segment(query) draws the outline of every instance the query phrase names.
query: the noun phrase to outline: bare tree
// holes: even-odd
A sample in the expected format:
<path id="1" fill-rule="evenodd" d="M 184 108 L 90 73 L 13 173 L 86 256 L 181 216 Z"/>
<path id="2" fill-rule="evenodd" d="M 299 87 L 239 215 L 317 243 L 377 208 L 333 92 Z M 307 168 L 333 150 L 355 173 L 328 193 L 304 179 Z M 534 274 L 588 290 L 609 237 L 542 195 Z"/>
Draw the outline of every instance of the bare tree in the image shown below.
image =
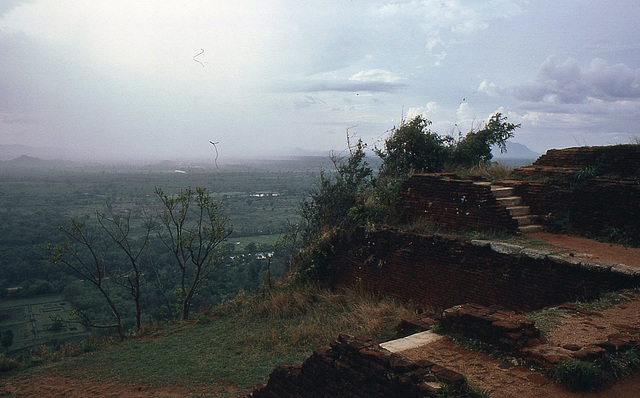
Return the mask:
<path id="1" fill-rule="evenodd" d="M 131 211 L 128 211 L 123 214 L 114 214 L 110 206 L 108 209 L 108 214 L 96 212 L 96 217 L 98 222 L 102 228 L 126 256 L 129 264 L 128 269 L 123 270 L 119 269 L 115 270 L 112 275 L 113 281 L 127 288 L 134 301 L 136 310 L 136 330 L 138 333 L 141 329 L 141 283 L 142 271 L 141 256 L 150 242 L 149 237 L 152 230 L 152 217 L 142 217 L 143 227 L 143 235 L 134 243 L 130 236 L 131 228 Z"/>
<path id="2" fill-rule="evenodd" d="M 120 313 L 112 298 L 108 283 L 109 278 L 107 256 L 113 241 L 108 238 L 103 238 L 94 228 L 90 228 L 83 222 L 71 217 L 68 225 L 59 227 L 60 231 L 66 236 L 66 240 L 56 245 L 49 245 L 53 263 L 62 263 L 86 281 L 94 285 L 104 298 L 115 319 L 115 323 L 110 325 L 96 325 L 92 323 L 85 316 L 85 320 L 91 327 L 111 327 L 116 329 L 120 340 L 124 340 L 124 332 Z"/>
<path id="3" fill-rule="evenodd" d="M 160 188 L 155 188 L 155 193 L 160 199 L 164 207 L 160 219 L 164 227 L 159 233 L 160 239 L 173 255 L 180 275 L 176 291 L 180 299 L 180 319 L 189 320 L 189 313 L 194 296 L 198 289 L 206 282 L 208 277 L 221 259 L 219 246 L 232 232 L 231 227 L 228 222 L 228 218 L 222 215 L 217 203 L 210 197 L 205 188 L 197 187 L 174 195 L 165 194 Z"/>

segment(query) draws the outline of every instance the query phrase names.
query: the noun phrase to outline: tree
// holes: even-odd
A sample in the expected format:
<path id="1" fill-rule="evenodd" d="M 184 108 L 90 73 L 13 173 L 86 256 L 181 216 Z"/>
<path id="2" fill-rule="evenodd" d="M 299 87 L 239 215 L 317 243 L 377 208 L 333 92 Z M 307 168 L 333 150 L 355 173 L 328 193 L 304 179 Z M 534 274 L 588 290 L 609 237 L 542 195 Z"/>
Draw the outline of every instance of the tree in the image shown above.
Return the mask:
<path id="1" fill-rule="evenodd" d="M 221 250 L 219 247 L 232 232 L 227 217 L 223 216 L 217 203 L 206 192 L 205 188 L 198 187 L 173 195 L 165 194 L 159 187 L 154 190 L 161 201 L 163 209 L 160 219 L 164 228 L 158 233 L 162 242 L 171 252 L 179 271 L 179 279 L 176 292 L 180 298 L 180 319 L 188 320 L 192 302 L 195 294 L 219 262 Z"/>
<path id="2" fill-rule="evenodd" d="M 513 131 L 521 125 L 506 122 L 507 118 L 499 112 L 492 116 L 482 129 L 472 130 L 456 142 L 451 136 L 441 136 L 429 129 L 431 122 L 419 115 L 408 122 L 402 122 L 400 127 L 391 129 L 391 135 L 385 140 L 383 148 L 376 148 L 375 153 L 382 159 L 381 174 L 405 177 L 412 172 L 441 172 L 447 164 L 459 166 L 470 166 L 492 160 L 491 147 L 498 144 L 502 152 L 506 151 L 506 140 L 513 137 Z"/>
<path id="3" fill-rule="evenodd" d="M 330 155 L 336 171 L 331 174 L 321 171 L 320 179 L 317 189 L 310 194 L 310 198 L 302 203 L 299 213 L 305 222 L 306 226 L 303 239 L 307 240 L 315 233 L 325 227 L 332 226 L 339 226 L 349 221 L 349 217 L 354 211 L 363 192 L 372 185 L 372 179 L 373 171 L 365 161 L 365 151 L 366 145 L 360 139 L 355 146 L 350 146 L 348 134 L 347 141 L 349 145 L 349 155 L 347 159 L 342 158 L 334 154 Z"/>
<path id="4" fill-rule="evenodd" d="M 502 153 L 506 152 L 506 141 L 514 135 L 513 131 L 521 125 L 506 122 L 507 117 L 498 112 L 489 119 L 489 120 L 482 129 L 475 131 L 471 131 L 465 135 L 465 137 L 458 141 L 453 148 L 452 157 L 452 162 L 458 165 L 469 166 L 490 161 L 493 156 L 491 152 L 491 147 L 497 144 Z"/>
<path id="5" fill-rule="evenodd" d="M 428 129 L 432 122 L 419 115 L 408 122 L 403 121 L 398 128 L 394 127 L 391 131 L 391 135 L 385 140 L 383 148 L 375 148 L 374 152 L 382 159 L 381 174 L 407 175 L 411 172 L 438 172 L 442 170 L 449 156 L 447 145 L 453 140 L 449 137 L 442 137 Z"/>
<path id="6" fill-rule="evenodd" d="M 114 214 L 109 206 L 108 214 L 96 212 L 96 216 L 99 224 L 121 251 L 126 255 L 129 265 L 128 269 L 122 270 L 115 270 L 113 277 L 114 282 L 119 284 L 127 288 L 134 301 L 136 310 L 136 331 L 140 333 L 141 327 L 141 319 L 142 315 L 141 306 L 141 283 L 142 271 L 141 256 L 150 242 L 149 237 L 152 230 L 152 221 L 151 217 L 142 220 L 144 225 L 143 234 L 142 238 L 138 240 L 138 244 L 134 243 L 130 237 L 131 227 L 131 211 L 128 211 L 123 214 Z"/>
<path id="7" fill-rule="evenodd" d="M 61 263 L 71 269 L 81 278 L 95 286 L 104 298 L 115 319 L 115 323 L 110 325 L 96 325 L 92 323 L 86 317 L 82 318 L 90 327 L 115 328 L 120 340 L 124 340 L 124 332 L 120 312 L 112 298 L 109 284 L 108 253 L 113 242 L 110 238 L 101 237 L 97 230 L 72 217 L 67 226 L 60 226 L 59 230 L 66 236 L 66 240 L 56 245 L 48 245 L 53 263 Z"/>

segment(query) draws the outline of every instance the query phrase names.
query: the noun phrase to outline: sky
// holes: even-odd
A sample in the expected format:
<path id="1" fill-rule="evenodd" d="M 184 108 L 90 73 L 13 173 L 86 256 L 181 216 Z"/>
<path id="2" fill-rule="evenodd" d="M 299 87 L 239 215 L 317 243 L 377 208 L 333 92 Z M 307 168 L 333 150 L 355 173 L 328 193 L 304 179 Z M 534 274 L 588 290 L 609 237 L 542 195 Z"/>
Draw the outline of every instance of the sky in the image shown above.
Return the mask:
<path id="1" fill-rule="evenodd" d="M 320 153 L 347 149 L 347 130 L 352 140 L 360 138 L 371 148 L 380 146 L 393 127 L 419 114 L 432 121 L 432 132 L 457 135 L 479 127 L 498 111 L 520 126 L 512 140 L 540 153 L 550 148 L 590 145 L 626 144 L 640 139 L 640 6 L 639 0 L 332 0 L 316 1 L 282 0 L 152 0 L 0 0 L 0 145 L 24 145 L 53 148 L 52 157 L 94 160 L 207 159 L 218 150 L 220 163 L 235 157 L 256 157 L 298 153 L 295 149 Z"/>

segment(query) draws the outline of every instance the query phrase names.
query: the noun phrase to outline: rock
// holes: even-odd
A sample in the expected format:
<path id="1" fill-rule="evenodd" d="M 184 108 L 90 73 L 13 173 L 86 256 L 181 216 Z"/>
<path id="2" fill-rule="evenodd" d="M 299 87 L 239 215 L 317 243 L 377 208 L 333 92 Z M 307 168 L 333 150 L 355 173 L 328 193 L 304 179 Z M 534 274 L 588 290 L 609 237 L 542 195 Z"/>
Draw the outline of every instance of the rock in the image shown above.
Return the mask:
<path id="1" fill-rule="evenodd" d="M 571 351 L 578 351 L 582 349 L 582 346 L 581 346 L 577 344 L 566 344 L 562 346 L 565 349 Z"/>

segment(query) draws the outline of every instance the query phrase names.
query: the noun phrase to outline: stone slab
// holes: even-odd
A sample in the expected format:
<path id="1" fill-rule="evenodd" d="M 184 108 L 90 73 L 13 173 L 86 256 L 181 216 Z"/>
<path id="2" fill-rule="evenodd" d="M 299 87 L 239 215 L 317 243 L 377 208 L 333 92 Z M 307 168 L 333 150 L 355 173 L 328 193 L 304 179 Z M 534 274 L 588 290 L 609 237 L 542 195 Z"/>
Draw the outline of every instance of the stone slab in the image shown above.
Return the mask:
<path id="1" fill-rule="evenodd" d="M 420 347 L 425 345 L 430 344 L 443 338 L 444 336 L 428 331 L 418 333 L 399 339 L 393 340 L 380 344 L 381 347 L 391 352 L 396 353 Z"/>

